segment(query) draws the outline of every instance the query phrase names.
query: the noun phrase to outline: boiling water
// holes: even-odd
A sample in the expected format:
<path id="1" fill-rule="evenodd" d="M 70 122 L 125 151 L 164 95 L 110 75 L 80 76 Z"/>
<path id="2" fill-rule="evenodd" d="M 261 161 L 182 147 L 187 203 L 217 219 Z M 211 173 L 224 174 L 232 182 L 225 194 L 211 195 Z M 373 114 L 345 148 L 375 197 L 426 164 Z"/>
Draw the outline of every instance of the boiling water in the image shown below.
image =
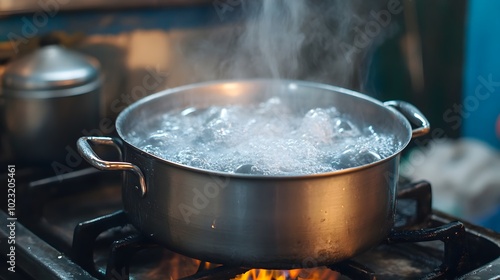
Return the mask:
<path id="1" fill-rule="evenodd" d="M 147 127 L 138 127 L 126 138 L 135 146 L 161 158 L 185 165 L 213 171 L 266 175 L 296 175 L 322 173 L 371 163 L 394 154 L 400 145 L 390 136 L 377 133 L 372 126 L 358 127 L 346 117 L 341 116 L 335 108 L 321 108 L 313 109 L 302 115 L 294 113 L 276 97 L 253 107 L 247 106 L 230 106 L 220 107 L 214 106 L 202 109 L 188 108 L 181 111 L 165 114 L 152 121 Z"/>

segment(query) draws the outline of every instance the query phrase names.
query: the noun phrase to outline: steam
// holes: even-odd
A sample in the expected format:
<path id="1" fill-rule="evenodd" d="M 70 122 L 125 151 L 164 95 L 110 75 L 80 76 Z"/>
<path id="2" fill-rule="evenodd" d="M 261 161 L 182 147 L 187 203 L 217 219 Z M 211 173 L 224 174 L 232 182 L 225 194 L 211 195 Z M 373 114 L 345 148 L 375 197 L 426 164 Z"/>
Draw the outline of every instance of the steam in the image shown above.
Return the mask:
<path id="1" fill-rule="evenodd" d="M 254 1 L 254 6 L 250 11 L 256 15 L 255 20 L 248 20 L 237 42 L 236 49 L 233 59 L 229 61 L 230 69 L 230 73 L 236 76 L 245 76 L 249 70 L 245 65 L 249 65 L 256 75 L 268 76 L 275 78 L 290 77 L 299 71 L 299 53 L 305 40 L 305 36 L 302 31 L 304 11 L 308 11 L 305 1 Z M 248 58 L 251 58 L 250 64 L 246 63 Z"/>
<path id="2" fill-rule="evenodd" d="M 190 76 L 189 80 L 181 83 L 189 83 L 210 80 L 252 78 L 296 79 L 322 82 L 354 88 L 359 87 L 359 68 L 365 53 L 369 50 L 369 46 L 362 49 L 354 47 L 355 28 L 362 26 L 369 18 L 369 11 L 374 9 L 376 1 L 364 1 L 363 5 L 359 5 L 361 0 L 326 0 L 322 1 L 300 0 L 257 0 L 245 1 L 241 0 L 241 5 L 233 8 L 232 12 L 240 11 L 238 21 L 210 30 L 209 35 L 204 31 L 201 41 L 198 33 L 178 47 L 188 62 L 178 69 L 185 76 Z"/>

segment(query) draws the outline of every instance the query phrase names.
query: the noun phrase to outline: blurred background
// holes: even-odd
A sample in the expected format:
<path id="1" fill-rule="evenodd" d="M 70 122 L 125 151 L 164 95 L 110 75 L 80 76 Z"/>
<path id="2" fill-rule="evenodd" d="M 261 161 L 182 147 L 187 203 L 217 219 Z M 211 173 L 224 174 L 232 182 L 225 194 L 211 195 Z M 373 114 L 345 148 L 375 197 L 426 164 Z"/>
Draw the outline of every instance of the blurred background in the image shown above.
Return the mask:
<path id="1" fill-rule="evenodd" d="M 500 8 L 500 2 L 493 0 L 472 1 L 460 0 L 417 0 L 354 1 L 350 4 L 334 1 L 312 2 L 298 19 L 298 25 L 287 25 L 276 16 L 277 21 L 265 26 L 270 31 L 255 41 L 249 36 L 241 36 L 253 30 L 246 22 L 260 17 L 250 0 L 132 0 L 112 1 L 44 0 L 0 1 L 0 73 L 4 97 L 12 82 L 8 65 L 48 45 L 60 45 L 76 53 L 94 57 L 100 66 L 93 69 L 102 80 L 99 90 L 98 118 L 94 125 L 78 127 L 82 134 L 114 134 L 112 122 L 121 110 L 140 98 L 167 88 L 209 80 L 254 77 L 272 77 L 310 80 L 337 85 L 360 91 L 382 101 L 397 99 L 406 100 L 418 107 L 430 121 L 432 128 L 428 136 L 414 141 L 404 154 L 401 176 L 413 180 L 429 180 L 433 185 L 435 208 L 484 226 L 500 231 L 500 56 L 500 18 L 495 14 Z M 291 44 L 281 34 L 293 35 L 303 41 L 294 60 L 296 71 L 286 71 L 290 56 L 269 55 L 283 64 L 275 69 L 266 66 L 264 45 L 276 49 L 278 54 L 291 54 L 286 47 Z M 1 152 L 2 162 L 20 160 L 9 141 L 6 100 L 0 99 L 2 110 L 2 133 Z M 46 59 L 55 68 L 61 66 L 63 59 L 56 56 Z M 65 117 L 70 124 L 73 118 L 81 118 L 68 109 Z M 62 154 L 68 153 L 66 146 L 61 145 Z M 71 151 L 75 142 L 67 141 Z"/>

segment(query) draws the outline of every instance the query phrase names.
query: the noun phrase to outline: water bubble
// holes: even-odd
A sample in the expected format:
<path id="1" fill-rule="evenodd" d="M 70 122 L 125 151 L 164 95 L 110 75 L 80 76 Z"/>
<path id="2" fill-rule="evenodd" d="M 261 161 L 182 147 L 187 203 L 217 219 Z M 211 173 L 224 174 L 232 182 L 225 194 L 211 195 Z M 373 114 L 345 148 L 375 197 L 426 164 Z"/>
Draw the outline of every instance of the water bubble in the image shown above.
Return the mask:
<path id="1" fill-rule="evenodd" d="M 346 119 L 340 118 L 335 118 L 333 122 L 333 130 L 335 134 L 341 137 L 347 137 L 345 136 L 351 137 L 355 137 L 360 135 L 359 130 L 353 123 Z"/>
<path id="2" fill-rule="evenodd" d="M 357 166 L 356 158 L 358 154 L 358 152 L 354 149 L 348 149 L 343 152 L 339 156 L 337 161 L 333 164 L 336 169 L 343 169 Z"/>
<path id="3" fill-rule="evenodd" d="M 304 138 L 309 139 L 316 142 L 324 143 L 328 143 L 332 139 L 333 135 L 333 131 L 329 114 L 325 110 L 321 109 L 314 109 L 307 112 L 302 121 L 300 129 Z"/>
<path id="4" fill-rule="evenodd" d="M 241 165 L 233 172 L 238 173 L 245 174 L 262 175 L 265 173 L 257 167 L 253 165 L 249 164 L 243 164 L 245 165 Z"/>
<path id="5" fill-rule="evenodd" d="M 379 154 L 374 151 L 370 150 L 361 150 L 358 154 L 356 158 L 356 163 L 360 165 L 368 164 L 382 159 L 382 158 Z"/>
<path id="6" fill-rule="evenodd" d="M 313 108 L 304 113 L 295 112 L 280 98 L 275 97 L 253 106 L 212 106 L 204 108 L 189 107 L 163 114 L 144 123 L 139 122 L 126 139 L 141 149 L 156 156 L 182 164 L 203 169 L 233 173 L 263 175 L 293 175 L 321 173 L 358 166 L 376 161 L 391 155 L 397 142 L 388 135 L 381 134 L 372 126 L 367 126 L 339 113 L 336 108 Z"/>

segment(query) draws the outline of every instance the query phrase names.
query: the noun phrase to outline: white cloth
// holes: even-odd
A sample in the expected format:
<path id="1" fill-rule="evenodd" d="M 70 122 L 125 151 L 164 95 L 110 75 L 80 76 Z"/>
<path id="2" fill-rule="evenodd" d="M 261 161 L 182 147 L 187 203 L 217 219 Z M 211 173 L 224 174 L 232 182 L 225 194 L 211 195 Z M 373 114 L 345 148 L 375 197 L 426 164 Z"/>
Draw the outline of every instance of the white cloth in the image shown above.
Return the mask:
<path id="1" fill-rule="evenodd" d="M 470 221 L 476 221 L 489 215 L 500 205 L 500 153 L 482 142 L 469 139 L 454 140 L 443 140 L 435 141 L 426 148 L 415 148 L 402 164 L 401 174 L 413 180 L 427 180 L 432 184 L 433 196 L 433 208 L 440 210 Z"/>

